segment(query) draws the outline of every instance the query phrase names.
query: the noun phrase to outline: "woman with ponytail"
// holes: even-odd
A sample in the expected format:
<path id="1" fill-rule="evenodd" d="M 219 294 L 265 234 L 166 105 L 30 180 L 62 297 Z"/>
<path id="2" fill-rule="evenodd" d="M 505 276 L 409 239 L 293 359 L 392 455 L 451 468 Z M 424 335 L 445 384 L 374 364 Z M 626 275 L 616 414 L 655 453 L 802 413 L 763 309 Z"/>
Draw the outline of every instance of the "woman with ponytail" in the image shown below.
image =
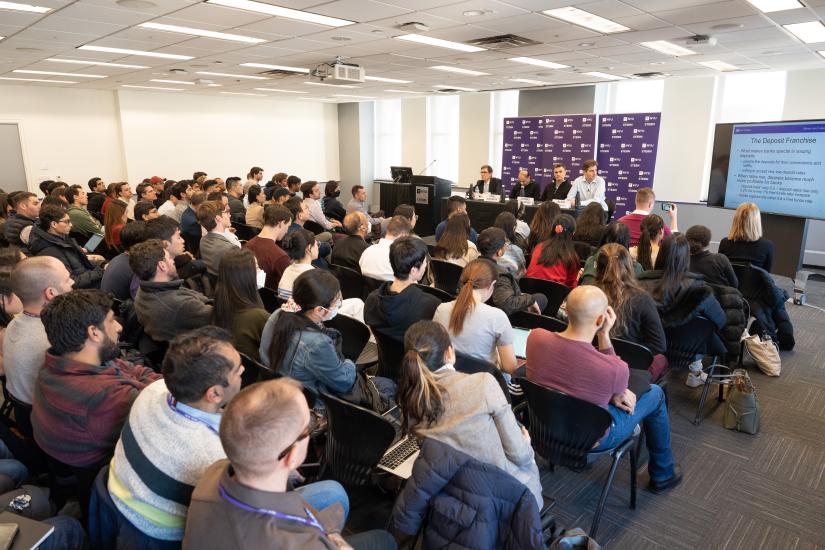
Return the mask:
<path id="1" fill-rule="evenodd" d="M 471 456 L 480 461 L 503 469 L 529 488 L 541 506 L 542 501 L 540 480 L 529 437 L 525 429 L 519 426 L 499 385 L 489 373 L 466 374 L 454 371 L 455 353 L 446 330 L 438 322 L 418 321 L 409 328 L 405 337 L 405 353 L 399 374 L 396 398 L 401 414 L 402 432 L 422 438 L 433 438 Z"/>
<path id="2" fill-rule="evenodd" d="M 318 258 L 318 244 L 313 233 L 305 229 L 301 228 L 287 234 L 281 242 L 281 247 L 293 262 L 284 271 L 278 285 L 278 296 L 287 300 L 292 294 L 294 282 L 299 275 L 314 268 L 312 261 Z"/>
<path id="3" fill-rule="evenodd" d="M 562 214 L 553 221 L 550 237 L 535 247 L 526 273 L 527 277 L 549 280 L 563 284 L 572 289 L 576 287 L 579 274 L 579 260 L 572 242 L 572 237 L 576 229 L 576 222 L 570 215 Z"/>
<path id="4" fill-rule="evenodd" d="M 484 259 L 478 259 L 469 263 L 462 272 L 460 279 L 460 291 L 454 301 L 443 303 L 436 309 L 433 319 L 447 329 L 457 352 L 497 364 L 505 373 L 512 373 L 518 368 L 513 345 L 514 335 L 509 319 L 503 311 L 486 303 L 492 296 L 498 275 L 496 265 L 491 261 Z"/>
<path id="5" fill-rule="evenodd" d="M 664 236 L 664 231 L 665 225 L 663 219 L 659 216 L 655 214 L 650 214 L 643 219 L 640 224 L 640 235 L 638 245 L 630 248 L 630 252 L 633 259 L 639 262 L 645 271 L 654 269 L 659 250 L 659 246 Z"/>
<path id="6" fill-rule="evenodd" d="M 654 300 L 637 282 L 631 257 L 628 249 L 619 244 L 613 243 L 602 246 L 596 253 L 596 270 L 594 284 L 603 290 L 616 314 L 616 319 L 609 336 L 623 339 L 646 346 L 654 355 L 654 360 L 649 369 L 653 383 L 659 379 L 669 364 L 664 354 L 667 346 L 664 330 Z"/>

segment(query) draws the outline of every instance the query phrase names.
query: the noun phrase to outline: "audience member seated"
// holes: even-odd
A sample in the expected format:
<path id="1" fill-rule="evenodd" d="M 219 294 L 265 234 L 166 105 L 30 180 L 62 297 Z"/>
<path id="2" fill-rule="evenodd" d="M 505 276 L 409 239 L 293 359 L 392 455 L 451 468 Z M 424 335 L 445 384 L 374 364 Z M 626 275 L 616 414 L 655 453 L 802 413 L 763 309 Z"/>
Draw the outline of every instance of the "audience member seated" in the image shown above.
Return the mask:
<path id="1" fill-rule="evenodd" d="M 277 243 L 284 239 L 292 221 L 292 215 L 288 209 L 280 205 L 269 204 L 265 207 L 263 213 L 263 226 L 260 232 L 245 244 L 245 248 L 252 251 L 255 255 L 259 266 L 266 274 L 265 287 L 272 289 L 277 289 L 284 272 L 289 266 L 291 260 L 286 253 Z"/>
<path id="2" fill-rule="evenodd" d="M 602 290 L 589 284 L 575 289 L 567 297 L 568 328 L 557 334 L 540 328 L 532 330 L 527 340 L 527 379 L 557 391 L 607 409 L 613 418 L 612 426 L 593 451 L 607 450 L 619 445 L 632 434 L 637 424 L 642 423 L 649 457 L 650 482 L 648 488 L 656 494 L 676 486 L 682 481 L 681 468 L 675 464 L 671 448 L 668 412 L 663 390 L 655 384 L 650 385 L 649 390 L 638 396 L 627 388 L 630 374 L 627 364 L 616 356 L 609 335 L 617 317 Z M 598 340 L 598 351 L 592 344 L 595 336 Z"/>
<path id="3" fill-rule="evenodd" d="M 384 531 L 372 531 L 343 538 L 341 532 L 346 520 L 349 502 L 343 487 L 335 481 L 322 481 L 288 491 L 288 481 L 306 458 L 310 436 L 315 426 L 314 417 L 309 410 L 300 385 L 289 379 L 280 379 L 253 385 L 241 391 L 226 408 L 221 422 L 220 437 L 227 459 L 218 461 L 206 470 L 194 490 L 188 512 L 183 549 L 219 548 L 292 549 L 370 548 L 377 550 L 393 550 L 396 546 L 393 537 Z"/>
<path id="4" fill-rule="evenodd" d="M 312 261 L 318 258 L 318 244 L 313 233 L 304 229 L 289 233 L 283 239 L 280 244 L 292 262 L 284 271 L 278 283 L 278 295 L 282 298 L 286 299 L 291 298 L 295 281 L 301 274 L 313 269 Z"/>
<path id="5" fill-rule="evenodd" d="M 473 457 L 477 460 L 493 465 L 507 472 L 529 488 L 541 508 L 543 502 L 542 489 L 537 466 L 527 430 L 517 422 L 498 382 L 488 373 L 467 374 L 455 371 L 456 355 L 447 332 L 440 324 L 430 321 L 419 321 L 412 325 L 405 336 L 405 353 L 399 376 L 397 399 L 401 413 L 402 432 L 422 438 L 433 438 Z"/>
<path id="6" fill-rule="evenodd" d="M 108 262 L 102 277 L 100 286 L 101 290 L 110 293 L 117 299 L 122 301 L 134 298 L 137 291 L 138 284 L 129 263 L 129 250 L 133 245 L 146 240 L 146 224 L 140 221 L 136 221 L 126 225 L 121 232 L 121 242 L 124 251 Z"/>
<path id="7" fill-rule="evenodd" d="M 560 163 L 553 163 L 553 179 L 547 183 L 541 195 L 541 201 L 562 200 L 566 199 L 572 186 L 565 165 Z"/>
<path id="8" fill-rule="evenodd" d="M 21 233 L 25 228 L 33 226 L 39 216 L 40 208 L 40 202 L 35 194 L 28 192 L 17 193 L 12 199 L 11 202 L 14 212 L 6 221 L 4 231 L 4 236 L 9 244 L 20 247 L 25 247 L 27 243 L 21 239 Z"/>
<path id="9" fill-rule="evenodd" d="M 110 459 L 123 424 L 134 399 L 145 386 L 161 377 L 150 369 L 119 359 L 118 339 L 122 328 L 114 317 L 111 297 L 99 290 L 88 289 L 74 291 L 55 297 L 42 311 L 42 321 L 51 347 L 45 357 L 45 362 L 37 380 L 33 397 L 32 422 L 35 441 L 49 456 L 68 465 L 83 468 L 98 469 Z"/>
<path id="10" fill-rule="evenodd" d="M 538 244 L 548 239 L 553 234 L 554 222 L 561 214 L 561 210 L 558 204 L 551 201 L 547 201 L 541 203 L 535 213 L 529 227 L 530 231 L 525 252 L 529 252 L 535 256 L 535 249 Z"/>
<path id="11" fill-rule="evenodd" d="M 755 265 L 771 273 L 774 254 L 774 244 L 762 236 L 761 212 L 755 203 L 742 203 L 736 210 L 730 231 L 727 237 L 720 241 L 718 252 L 723 255 L 728 257 L 731 262 Z"/>
<path id="12" fill-rule="evenodd" d="M 287 189 L 292 197 L 296 197 L 300 199 L 303 199 L 302 193 L 300 189 L 301 183 L 301 178 L 294 175 L 290 175 L 286 180 Z"/>
<path id="13" fill-rule="evenodd" d="M 229 206 L 224 207 L 219 201 L 206 201 L 199 206 L 197 212 L 198 221 L 207 232 L 200 241 L 200 255 L 206 266 L 209 274 L 217 276 L 221 260 L 224 254 L 241 247 L 227 237 L 225 233 L 231 226 Z"/>
<path id="14" fill-rule="evenodd" d="M 246 219 L 246 208 L 243 203 L 244 191 L 244 185 L 239 177 L 231 177 L 226 179 L 226 191 L 228 198 L 228 204 L 230 208 L 230 213 L 231 221 L 239 223 L 245 223 Z"/>
<path id="15" fill-rule="evenodd" d="M 322 208 L 323 212 L 326 217 L 337 221 L 343 223 L 347 212 L 345 208 L 338 198 L 340 195 L 340 185 L 338 181 L 331 180 L 325 183 L 324 193 L 324 197 L 322 201 Z"/>
<path id="16" fill-rule="evenodd" d="M 87 183 L 89 188 L 88 199 L 88 203 L 87 207 L 88 211 L 94 214 L 100 214 L 102 205 L 106 198 L 105 189 L 106 191 L 106 184 L 100 177 L 94 177 L 89 179 Z"/>
<path id="17" fill-rule="evenodd" d="M 38 222 L 32 229 L 29 250 L 34 256 L 50 256 L 55 258 L 65 265 L 75 282 L 75 288 L 99 288 L 104 271 L 102 264 L 104 258 L 100 256 L 87 257 L 83 250 L 70 235 L 72 224 L 71 220 L 64 208 L 55 206 L 45 206 L 41 210 Z M 94 259 L 98 265 L 93 264 L 89 259 Z"/>
<path id="18" fill-rule="evenodd" d="M 288 234 L 299 229 L 303 229 L 306 221 L 310 219 L 309 214 L 308 206 L 300 197 L 292 197 L 283 205 L 289 210 L 292 215 L 293 220 L 288 230 Z M 325 231 L 314 236 L 319 242 L 319 258 L 328 258 L 331 252 L 331 245 L 332 237 L 331 233 Z"/>
<path id="19" fill-rule="evenodd" d="M 111 201 L 106 208 L 106 212 L 104 216 L 105 238 L 105 242 L 110 249 L 121 252 L 121 242 L 120 233 L 128 221 L 127 208 L 127 204 L 119 199 Z"/>
<path id="20" fill-rule="evenodd" d="M 520 289 L 517 276 L 512 269 L 511 263 L 505 260 L 507 242 L 504 231 L 496 227 L 492 227 L 482 231 L 478 240 L 478 246 L 482 257 L 496 263 L 498 274 L 491 300 L 493 305 L 501 309 L 509 316 L 518 311 L 528 311 L 532 313 L 541 314 L 548 304 L 548 298 L 542 294 L 523 294 Z M 512 218 L 512 214 L 504 213 L 508 215 Z"/>
<path id="21" fill-rule="evenodd" d="M 181 180 L 173 186 L 171 193 L 177 200 L 175 204 L 175 212 L 172 217 L 183 226 L 183 221 L 182 217 L 185 211 L 190 210 L 190 202 L 195 192 L 194 191 L 191 180 Z M 196 218 L 193 211 L 192 223 L 197 225 Z"/>
<path id="22" fill-rule="evenodd" d="M 160 217 L 157 208 L 152 201 L 139 201 L 135 206 L 134 211 L 135 221 L 140 221 L 147 222 Z"/>
<path id="23" fill-rule="evenodd" d="M 649 369 L 652 381 L 657 381 L 664 372 L 668 365 L 667 359 L 664 355 L 667 345 L 665 334 L 655 301 L 637 282 L 629 252 L 624 246 L 612 242 L 600 248 L 596 255 L 596 272 L 593 284 L 601 289 L 607 297 L 609 304 L 616 314 L 616 320 L 611 331 L 611 336 L 646 346 L 654 355 L 654 360 Z"/>
<path id="24" fill-rule="evenodd" d="M 72 231 L 80 234 L 87 238 L 94 234 L 104 236 L 103 227 L 95 217 L 91 215 L 87 209 L 89 199 L 87 194 L 80 185 L 71 185 L 66 192 L 66 198 L 69 205 L 67 211 L 72 223 Z"/>
<path id="25" fill-rule="evenodd" d="M 501 229 L 504 233 L 506 241 L 503 255 L 499 258 L 498 263 L 505 268 L 517 279 L 523 277 L 526 271 L 526 260 L 523 249 L 517 242 L 524 242 L 524 239 L 516 232 L 517 222 L 518 221 L 512 213 L 506 211 L 501 213 L 495 218 L 494 227 Z M 480 248 L 479 246 L 479 251 L 482 255 Z"/>
<path id="26" fill-rule="evenodd" d="M 395 209 L 392 216 L 401 216 L 405 218 L 410 222 L 411 228 L 410 236 L 420 238 L 414 231 L 418 218 L 413 205 L 407 204 L 399 204 Z"/>
<path id="27" fill-rule="evenodd" d="M 535 202 L 540 200 L 540 195 L 541 191 L 538 182 L 534 181 L 527 170 L 521 169 L 518 174 L 517 179 L 513 184 L 513 187 L 510 192 L 509 199 L 515 199 L 518 197 L 524 197 L 533 198 Z"/>
<path id="28" fill-rule="evenodd" d="M 263 168 L 255 166 L 250 169 L 247 175 L 246 181 L 242 184 L 242 188 L 243 192 L 247 192 L 251 185 L 260 185 L 260 183 L 263 179 Z M 229 185 L 229 181 L 227 179 L 227 186 Z M 274 183 L 274 177 L 273 180 Z"/>
<path id="29" fill-rule="evenodd" d="M 436 242 L 440 240 L 442 235 L 446 228 L 447 223 L 452 216 L 459 213 L 463 213 L 466 214 L 466 200 L 464 197 L 453 195 L 448 198 L 447 203 L 447 218 L 438 224 L 435 230 L 435 238 Z M 474 228 L 470 227 L 470 240 L 474 243 L 476 242 L 478 234 Z"/>
<path id="30" fill-rule="evenodd" d="M 625 225 L 616 221 L 611 223 L 607 226 L 600 242 L 599 247 L 612 243 L 618 244 L 629 250 L 630 234 L 629 228 Z M 587 258 L 578 284 L 593 284 L 595 278 L 597 253 Z M 642 267 L 636 260 L 631 261 L 636 277 L 644 271 Z"/>
<path id="31" fill-rule="evenodd" d="M 254 254 L 249 250 L 234 250 L 227 253 L 221 263 L 213 310 L 213 324 L 231 332 L 236 349 L 258 362 L 261 334 L 270 314 L 265 310 L 257 289 L 262 286 L 265 273 L 259 269 Z"/>
<path id="32" fill-rule="evenodd" d="M 700 225 L 696 225 L 689 228 L 685 234 L 690 246 L 690 272 L 702 275 L 707 283 L 715 285 L 722 285 L 737 288 L 739 283 L 736 275 L 728 258 L 722 254 L 713 253 L 708 250 L 712 234 L 709 228 Z"/>
<path id="33" fill-rule="evenodd" d="M 105 215 L 106 210 L 108 209 L 108 205 L 113 201 L 117 199 L 117 192 L 116 190 L 119 184 L 116 182 L 114 182 L 109 184 L 106 188 L 105 194 L 105 198 L 100 210 L 101 214 Z"/>
<path id="34" fill-rule="evenodd" d="M 443 303 L 437 307 L 433 319 L 446 328 L 457 352 L 484 360 L 499 366 L 505 373 L 512 373 L 518 368 L 513 345 L 514 335 L 509 319 L 503 311 L 486 303 L 493 294 L 498 277 L 496 265 L 484 258 L 472 262 L 462 271 L 459 294 L 454 301 Z"/>
<path id="35" fill-rule="evenodd" d="M 127 217 L 130 221 L 134 219 L 134 207 L 136 203 L 136 200 L 133 194 L 130 184 L 126 182 L 118 182 L 115 187 L 116 199 L 121 201 L 126 205 Z"/>
<path id="36" fill-rule="evenodd" d="M 247 195 L 249 205 L 245 212 L 245 217 L 244 221 L 246 225 L 260 229 L 264 226 L 263 216 L 264 208 L 266 198 L 263 190 L 258 184 L 254 184 L 249 187 Z"/>
<path id="37" fill-rule="evenodd" d="M 538 244 L 533 251 L 526 275 L 530 277 L 548 280 L 563 284 L 571 288 L 575 288 L 578 282 L 579 270 L 579 260 L 572 242 L 572 236 L 575 231 L 576 225 L 575 221 L 570 215 L 562 214 L 556 218 L 550 235 L 548 239 Z"/>
<path id="38" fill-rule="evenodd" d="M 135 206 L 140 202 L 148 202 L 154 204 L 158 197 L 157 191 L 152 183 L 150 178 L 150 181 L 139 184 L 136 189 L 137 197 L 135 202 Z M 134 219 L 138 220 L 141 218 L 136 215 Z"/>
<path id="39" fill-rule="evenodd" d="M 285 204 L 292 196 L 288 190 L 288 189 L 282 187 L 275 189 L 272 195 L 272 199 L 273 204 L 285 205 Z"/>
<path id="40" fill-rule="evenodd" d="M 208 324 L 212 315 L 210 300 L 200 293 L 183 286 L 184 281 L 180 279 L 170 253 L 163 241 L 152 239 L 133 246 L 129 253 L 129 265 L 140 281 L 140 287 L 135 298 L 135 309 L 138 319 L 147 335 L 157 342 L 168 342 L 179 334 Z"/>
<path id="41" fill-rule="evenodd" d="M 375 217 L 370 214 L 367 202 L 367 192 L 363 185 L 356 185 L 351 188 L 352 199 L 348 203 L 346 207 L 346 212 L 360 212 L 367 216 L 370 224 L 370 233 L 375 226 L 380 226 L 382 235 L 386 233 L 386 226 L 389 220 L 382 217 Z"/>
<path id="42" fill-rule="evenodd" d="M 525 210 L 524 204 L 516 200 L 510 199 L 505 204 L 505 212 L 508 212 L 516 218 L 516 227 L 515 232 L 518 237 L 512 241 L 524 250 L 528 250 L 527 243 L 527 239 L 529 238 L 531 231 L 530 227 L 527 223 L 523 221 Z"/>
<path id="43" fill-rule="evenodd" d="M 214 462 L 226 458 L 219 437 L 221 410 L 240 390 L 242 367 L 238 352 L 232 347 L 230 334 L 223 330 L 207 326 L 176 337 L 171 343 L 163 362 L 163 378 L 146 386 L 135 399 L 116 446 L 108 477 L 108 490 L 119 513 L 118 522 L 128 522 L 151 540 L 139 540 L 141 548 L 166 548 L 183 539 L 186 515 L 192 492 L 206 469 Z"/>
<path id="44" fill-rule="evenodd" d="M 633 212 L 621 217 L 618 221 L 629 228 L 631 237 L 630 246 L 637 246 L 642 232 L 640 225 L 644 219 L 651 214 L 655 204 L 655 194 L 652 188 L 641 188 L 636 191 L 635 202 L 636 209 Z M 670 227 L 663 225 L 663 229 L 664 233 L 663 238 L 670 236 L 672 232 L 678 232 L 677 219 L 677 208 L 675 204 L 672 204 L 672 209 L 668 212 L 670 219 Z"/>
<path id="45" fill-rule="evenodd" d="M 479 253 L 475 243 L 469 239 L 470 235 L 470 220 L 466 213 L 460 212 L 454 214 L 448 218 L 446 226 L 440 237 L 434 250 L 433 257 L 459 266 L 463 268 L 470 262 L 478 258 Z"/>
<path id="46" fill-rule="evenodd" d="M 413 237 L 400 237 L 390 244 L 390 261 L 393 271 L 393 281 L 384 283 L 367 297 L 364 307 L 364 321 L 370 328 L 401 342 L 408 327 L 417 321 L 432 319 L 436 309 L 442 303 L 439 299 L 426 293 L 415 285 L 426 275 L 428 250 L 427 245 L 420 239 Z"/>
<path id="47" fill-rule="evenodd" d="M 186 251 L 186 245 L 181 233 L 180 226 L 172 217 L 162 216 L 145 224 L 143 240 L 156 239 L 163 241 L 175 263 L 179 278 L 186 280 L 206 273 L 206 266 L 202 260 L 195 259 L 191 253 Z M 139 283 L 137 279 L 133 282 L 132 295 L 136 294 Z"/>
<path id="48" fill-rule="evenodd" d="M 705 317 L 714 323 L 718 329 L 722 329 L 726 321 L 726 317 L 712 290 L 700 277 L 689 272 L 690 262 L 688 239 L 682 235 L 673 235 L 663 241 L 657 258 L 656 269 L 642 273 L 639 277 L 639 284 L 648 291 L 656 302 L 660 317 L 665 328 L 680 326 L 699 316 Z M 690 365 L 686 386 L 695 387 L 703 385 L 708 375 L 702 370 L 701 356 Z"/>
<path id="49" fill-rule="evenodd" d="M 394 277 L 390 257 L 390 248 L 393 241 L 401 237 L 409 236 L 412 228 L 408 219 L 401 216 L 393 216 L 387 225 L 386 235 L 376 243 L 364 250 L 359 261 L 360 271 L 365 276 L 384 281 L 393 281 Z"/>
<path id="50" fill-rule="evenodd" d="M 161 216 L 169 216 L 179 222 L 176 217 L 176 206 L 179 199 L 174 194 L 174 188 L 177 182 L 168 180 L 164 182 L 164 190 L 161 196 L 160 203 L 158 206 L 158 214 Z"/>
<path id="51" fill-rule="evenodd" d="M 589 203 L 583 210 L 576 219 L 576 230 L 572 237 L 574 241 L 582 242 L 594 247 L 598 247 L 605 230 L 604 217 L 605 219 L 605 212 L 598 203 Z"/>
<path id="52" fill-rule="evenodd" d="M 45 354 L 49 347 L 49 341 L 41 317 L 42 309 L 57 296 L 71 291 L 74 283 L 64 265 L 54 258 L 46 256 L 23 259 L 11 270 L 10 287 L 22 304 L 22 313 L 11 320 L 5 331 L 2 348 L 7 389 L 12 396 L 22 403 L 31 404 L 38 374 L 43 366 Z M 18 416 L 18 423 L 22 419 Z"/>
<path id="53" fill-rule="evenodd" d="M 301 190 L 304 202 L 307 206 L 309 215 L 309 219 L 317 224 L 327 231 L 331 231 L 341 226 L 341 222 L 334 219 L 330 220 L 324 214 L 319 200 L 321 196 L 320 188 L 317 182 L 309 181 L 301 185 Z"/>
<path id="54" fill-rule="evenodd" d="M 5 376 L 3 365 L 3 342 L 6 330 L 9 325 L 15 317 L 23 311 L 24 307 L 20 299 L 14 292 L 12 284 L 11 276 L 17 264 L 26 259 L 18 247 L 12 246 L 0 247 L 0 376 Z"/>
<path id="55" fill-rule="evenodd" d="M 197 210 L 206 200 L 207 195 L 201 191 L 193 193 L 183 212 L 181 214 L 181 219 L 180 223 L 181 229 L 181 233 L 185 241 L 190 244 L 190 250 L 196 243 L 199 250 L 199 244 L 205 231 L 198 221 L 197 216 Z"/>
<path id="56" fill-rule="evenodd" d="M 644 270 L 650 270 L 654 269 L 659 251 L 660 245 L 664 237 L 664 228 L 666 227 L 661 217 L 654 214 L 645 217 L 640 224 L 640 236 L 637 245 L 630 248 L 631 257 L 638 262 Z"/>
<path id="57" fill-rule="evenodd" d="M 347 235 L 345 238 L 337 240 L 332 251 L 331 260 L 332 264 L 343 266 L 360 272 L 360 266 L 359 262 L 362 254 L 369 246 L 365 239 L 370 229 L 370 224 L 366 215 L 360 212 L 352 212 L 347 214 L 343 219 L 343 227 Z"/>

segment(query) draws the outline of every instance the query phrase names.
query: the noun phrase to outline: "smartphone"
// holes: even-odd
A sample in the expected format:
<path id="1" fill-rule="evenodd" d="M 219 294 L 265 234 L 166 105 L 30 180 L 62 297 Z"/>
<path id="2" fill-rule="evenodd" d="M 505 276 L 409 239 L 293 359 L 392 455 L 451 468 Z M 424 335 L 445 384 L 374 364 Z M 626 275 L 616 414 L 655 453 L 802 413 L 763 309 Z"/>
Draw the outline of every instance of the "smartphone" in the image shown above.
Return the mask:
<path id="1" fill-rule="evenodd" d="M 673 208 L 673 204 L 668 202 L 662 202 L 661 205 L 661 209 L 666 212 L 670 212 Z"/>

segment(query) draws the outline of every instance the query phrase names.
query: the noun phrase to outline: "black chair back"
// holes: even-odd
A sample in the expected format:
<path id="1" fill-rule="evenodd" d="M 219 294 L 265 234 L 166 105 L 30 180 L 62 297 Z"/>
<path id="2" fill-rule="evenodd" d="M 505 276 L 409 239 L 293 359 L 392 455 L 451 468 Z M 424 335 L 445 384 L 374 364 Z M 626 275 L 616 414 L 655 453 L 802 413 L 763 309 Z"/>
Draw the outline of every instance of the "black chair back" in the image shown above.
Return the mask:
<path id="1" fill-rule="evenodd" d="M 362 298 L 365 299 L 371 293 L 379 288 L 385 281 L 366 276 L 362 276 L 363 289 L 363 294 Z"/>
<path id="2" fill-rule="evenodd" d="M 580 265 L 583 266 L 587 259 L 591 256 L 596 252 L 597 248 L 585 242 L 579 241 L 573 241 L 574 248 L 579 259 Z"/>
<path id="3" fill-rule="evenodd" d="M 576 471 L 584 469 L 587 464 L 587 454 L 605 433 L 612 423 L 612 417 L 608 411 L 598 406 L 574 397 L 568 396 L 524 379 L 518 380 L 526 398 L 529 409 L 529 429 L 532 445 L 537 453 L 552 464 L 564 466 Z"/>
<path id="4" fill-rule="evenodd" d="M 369 410 L 322 392 L 320 396 L 325 405 L 329 426 L 324 461 L 323 472 L 344 485 L 361 486 L 371 484 L 373 471 L 383 455 L 395 439 L 395 429 L 389 420 Z"/>
<path id="5" fill-rule="evenodd" d="M 716 356 L 725 354 L 725 347 L 719 337 L 714 323 L 705 317 L 697 316 L 685 324 L 674 327 L 665 327 L 665 332 L 667 343 L 666 355 L 670 368 L 686 368 L 699 356 L 711 355 Z"/>
<path id="6" fill-rule="evenodd" d="M 416 284 L 417 287 L 424 292 L 437 298 L 443 303 L 452 301 L 455 297 L 444 291 L 437 288 L 425 285 L 420 284 Z"/>
<path id="7" fill-rule="evenodd" d="M 342 336 L 342 355 L 355 363 L 369 340 L 370 334 L 369 328 L 363 323 L 351 317 L 339 314 L 332 319 L 324 322 L 326 327 L 338 330 Z"/>
<path id="8" fill-rule="evenodd" d="M 244 388 L 249 385 L 257 382 L 261 380 L 279 378 L 280 375 L 258 361 L 241 352 L 239 352 L 244 371 L 241 378 L 241 387 Z"/>
<path id="9" fill-rule="evenodd" d="M 181 232 L 181 236 L 183 237 L 185 244 L 186 250 L 196 257 L 200 258 L 199 247 L 202 234 L 196 234 L 198 235 L 186 233 Z"/>
<path id="10" fill-rule="evenodd" d="M 654 359 L 654 355 L 646 346 L 618 338 L 610 338 L 616 355 L 626 362 L 631 369 L 646 370 L 650 367 Z"/>
<path id="11" fill-rule="evenodd" d="M 555 316 L 558 312 L 559 308 L 566 298 L 571 289 L 565 285 L 552 281 L 542 279 L 527 277 L 523 277 L 519 282 L 519 286 L 522 292 L 531 294 L 536 293 L 544 294 L 548 300 L 548 305 L 543 314 L 550 316 Z"/>
<path id="12" fill-rule="evenodd" d="M 567 324 L 557 318 L 525 311 L 519 311 L 512 314 L 509 318 L 512 326 L 515 327 L 531 330 L 535 328 L 542 328 L 552 332 L 561 332 L 567 329 Z"/>
<path id="13" fill-rule="evenodd" d="M 502 390 L 508 403 L 511 403 L 511 398 L 507 383 L 501 371 L 493 364 L 487 361 L 474 357 L 456 352 L 456 363 L 454 367 L 456 371 L 469 374 L 482 373 L 488 373 L 492 375 L 498 383 Z"/>
<path id="14" fill-rule="evenodd" d="M 433 275 L 435 284 L 437 288 L 454 296 L 457 292 L 463 268 L 455 264 L 441 260 L 432 259 L 429 264 Z"/>
<path id="15" fill-rule="evenodd" d="M 378 330 L 373 330 L 373 335 L 376 341 L 379 361 L 377 375 L 397 382 L 402 359 L 404 355 L 404 343 L 389 336 Z"/>
<path id="16" fill-rule="evenodd" d="M 284 304 L 286 300 L 278 296 L 277 291 L 266 287 L 262 287 L 258 291 L 265 308 L 267 312 L 271 313 L 280 308 Z"/>
<path id="17" fill-rule="evenodd" d="M 750 264 L 731 263 L 739 283 L 738 288 L 744 297 L 750 301 L 760 301 L 760 297 L 769 296 L 772 289 L 766 288 L 765 280 L 760 272 Z"/>
<path id="18" fill-rule="evenodd" d="M 242 241 L 248 241 L 255 237 L 260 231 L 260 229 L 252 226 L 247 225 L 242 223 L 235 222 L 231 224 L 236 231 L 235 234 L 238 239 Z"/>
<path id="19" fill-rule="evenodd" d="M 316 235 L 320 234 L 326 231 L 324 227 L 317 223 L 311 220 L 304 221 L 304 229 L 310 231 Z"/>
<path id="20" fill-rule="evenodd" d="M 351 268 L 335 264 L 330 264 L 330 269 L 339 281 L 340 286 L 343 299 L 358 298 L 362 298 L 364 294 L 363 289 L 364 286 L 362 274 Z"/>

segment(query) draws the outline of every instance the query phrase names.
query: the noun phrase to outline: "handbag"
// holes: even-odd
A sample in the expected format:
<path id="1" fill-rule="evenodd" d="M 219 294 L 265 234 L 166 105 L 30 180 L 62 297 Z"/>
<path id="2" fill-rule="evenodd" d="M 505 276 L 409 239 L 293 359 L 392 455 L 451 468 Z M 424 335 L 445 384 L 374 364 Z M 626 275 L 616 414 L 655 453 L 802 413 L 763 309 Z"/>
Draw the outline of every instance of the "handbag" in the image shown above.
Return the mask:
<path id="1" fill-rule="evenodd" d="M 760 424 L 760 416 L 757 397 L 755 390 L 748 374 L 744 369 L 735 369 L 730 378 L 731 389 L 727 398 L 724 412 L 723 423 L 725 428 L 734 430 L 754 435 L 759 432 Z"/>
<path id="2" fill-rule="evenodd" d="M 766 333 L 761 335 L 757 334 L 743 336 L 742 341 L 748 353 L 754 360 L 758 368 L 765 374 L 769 376 L 779 376 L 781 371 L 781 359 L 776 342 Z"/>
<path id="3" fill-rule="evenodd" d="M 592 538 L 586 534 L 584 530 L 580 528 L 574 528 L 565 531 L 550 544 L 550 550 L 600 550 L 601 546 Z"/>
<path id="4" fill-rule="evenodd" d="M 367 375 L 364 371 L 357 370 L 355 382 L 349 393 L 340 397 L 349 402 L 371 410 L 379 414 L 383 414 L 394 406 L 390 397 L 385 395 L 380 391 L 371 377 Z"/>

